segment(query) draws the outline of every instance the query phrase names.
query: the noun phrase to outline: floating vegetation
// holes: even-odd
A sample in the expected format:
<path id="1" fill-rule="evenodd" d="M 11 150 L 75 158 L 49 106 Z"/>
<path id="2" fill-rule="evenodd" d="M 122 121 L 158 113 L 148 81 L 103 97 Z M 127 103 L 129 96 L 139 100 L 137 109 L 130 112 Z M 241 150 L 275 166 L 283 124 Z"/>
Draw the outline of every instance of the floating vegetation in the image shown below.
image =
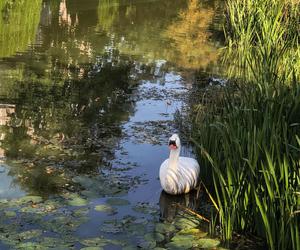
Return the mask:
<path id="1" fill-rule="evenodd" d="M 129 205 L 130 203 L 129 201 L 124 199 L 118 198 L 110 198 L 106 200 L 107 203 L 112 206 L 120 206 Z"/>
<path id="2" fill-rule="evenodd" d="M 157 207 L 152 205 L 148 203 L 143 202 L 139 202 L 141 203 L 136 204 L 133 208 L 134 211 L 145 214 L 149 214 L 153 215 L 157 214 L 158 207 L 157 209 Z"/>
<path id="3" fill-rule="evenodd" d="M 100 205 L 96 205 L 94 208 L 96 211 L 101 212 L 107 213 L 111 215 L 112 215 L 118 212 L 117 211 L 117 210 L 111 206 L 109 205 L 102 204 Z"/>

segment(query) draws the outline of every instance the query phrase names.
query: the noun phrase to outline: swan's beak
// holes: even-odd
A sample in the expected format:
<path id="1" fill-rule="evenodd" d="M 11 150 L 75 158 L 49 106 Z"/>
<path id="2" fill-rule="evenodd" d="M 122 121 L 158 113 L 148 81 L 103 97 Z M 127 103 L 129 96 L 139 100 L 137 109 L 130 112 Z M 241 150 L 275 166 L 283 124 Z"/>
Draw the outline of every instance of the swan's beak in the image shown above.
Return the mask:
<path id="1" fill-rule="evenodd" d="M 170 140 L 169 143 L 169 149 L 172 150 L 176 150 L 178 148 L 175 141 Z"/>

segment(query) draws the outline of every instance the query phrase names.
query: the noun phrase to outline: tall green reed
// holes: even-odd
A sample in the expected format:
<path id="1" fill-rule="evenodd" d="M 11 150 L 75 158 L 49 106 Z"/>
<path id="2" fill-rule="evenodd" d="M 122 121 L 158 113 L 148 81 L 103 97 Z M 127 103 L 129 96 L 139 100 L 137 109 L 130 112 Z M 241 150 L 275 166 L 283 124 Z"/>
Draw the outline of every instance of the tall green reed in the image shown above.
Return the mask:
<path id="1" fill-rule="evenodd" d="M 233 232 L 249 232 L 264 237 L 270 249 L 300 249 L 300 238 L 299 234 L 300 220 L 299 216 L 300 166 L 300 86 L 299 77 L 300 73 L 299 40 L 297 21 L 300 16 L 299 5 L 290 3 L 286 1 L 264 0 L 251 1 L 247 0 L 229 0 L 227 8 L 227 23 L 225 29 L 228 46 L 225 51 L 224 63 L 229 63 L 229 75 L 238 79 L 236 83 L 221 89 L 217 99 L 204 107 L 199 115 L 201 119 L 195 122 L 193 139 L 200 150 L 205 165 L 212 167 L 212 180 L 219 208 L 219 219 L 221 227 L 221 233 L 224 240 L 232 239 Z"/>

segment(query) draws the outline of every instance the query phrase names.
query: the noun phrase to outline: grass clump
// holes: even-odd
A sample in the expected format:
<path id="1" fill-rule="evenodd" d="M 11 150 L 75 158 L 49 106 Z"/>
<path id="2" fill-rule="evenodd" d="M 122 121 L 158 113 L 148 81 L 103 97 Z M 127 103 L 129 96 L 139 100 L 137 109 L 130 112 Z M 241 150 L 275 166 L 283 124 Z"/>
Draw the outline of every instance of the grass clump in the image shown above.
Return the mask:
<path id="1" fill-rule="evenodd" d="M 219 220 L 223 239 L 228 240 L 232 239 L 233 232 L 245 232 L 254 234 L 265 238 L 270 249 L 300 249 L 300 206 L 299 202 L 300 180 L 300 87 L 299 77 L 300 73 L 299 31 L 299 20 L 300 14 L 299 3 L 295 1 L 255 0 L 229 0 L 227 4 L 227 23 L 225 27 L 226 39 L 228 44 L 224 54 L 224 63 L 229 64 L 229 75 L 238 80 L 220 89 L 218 97 L 203 107 L 203 102 L 197 106 L 201 112 L 195 122 L 193 133 L 193 140 L 200 150 L 202 159 L 205 165 L 212 169 L 212 180 L 219 209 Z"/>

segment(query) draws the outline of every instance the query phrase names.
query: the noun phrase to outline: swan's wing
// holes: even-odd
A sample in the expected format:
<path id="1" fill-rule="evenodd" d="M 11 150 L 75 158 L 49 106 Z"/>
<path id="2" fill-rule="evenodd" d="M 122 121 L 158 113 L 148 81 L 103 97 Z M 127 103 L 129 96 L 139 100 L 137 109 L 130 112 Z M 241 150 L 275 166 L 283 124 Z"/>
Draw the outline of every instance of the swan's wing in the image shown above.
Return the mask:
<path id="1" fill-rule="evenodd" d="M 198 163 L 195 159 L 186 157 L 180 157 L 179 163 L 180 169 L 180 173 L 182 181 L 182 185 L 184 185 L 183 189 L 187 191 L 191 190 L 191 189 L 195 188 L 198 182 L 200 171 L 200 167 Z"/>

